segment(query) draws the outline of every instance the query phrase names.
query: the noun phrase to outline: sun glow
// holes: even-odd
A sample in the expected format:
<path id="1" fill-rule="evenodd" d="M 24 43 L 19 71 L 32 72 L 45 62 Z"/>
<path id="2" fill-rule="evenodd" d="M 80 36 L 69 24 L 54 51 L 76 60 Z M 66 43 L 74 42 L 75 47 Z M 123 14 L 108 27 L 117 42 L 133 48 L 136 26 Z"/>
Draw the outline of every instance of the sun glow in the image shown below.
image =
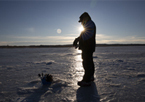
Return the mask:
<path id="1" fill-rule="evenodd" d="M 80 28 L 79 26 L 79 31 L 82 31 L 80 32 L 84 31 L 84 27 L 82 25 Z"/>

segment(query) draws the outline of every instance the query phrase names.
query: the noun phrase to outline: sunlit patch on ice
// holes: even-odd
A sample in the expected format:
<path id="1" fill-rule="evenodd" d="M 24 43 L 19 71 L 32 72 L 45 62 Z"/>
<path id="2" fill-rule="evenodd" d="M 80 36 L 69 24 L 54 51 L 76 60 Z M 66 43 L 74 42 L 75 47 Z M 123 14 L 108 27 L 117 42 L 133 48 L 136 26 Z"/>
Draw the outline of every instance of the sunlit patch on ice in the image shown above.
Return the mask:
<path id="1" fill-rule="evenodd" d="M 74 56 L 73 57 L 74 61 L 72 62 L 72 66 L 71 70 L 74 72 L 72 72 L 73 74 L 73 78 L 72 83 L 75 85 L 77 85 L 77 81 L 83 80 L 82 79 L 84 72 L 82 65 L 81 51 L 82 50 L 75 50 L 74 52 Z"/>
<path id="2" fill-rule="evenodd" d="M 74 56 L 74 58 L 76 61 L 76 62 L 80 63 L 81 60 L 82 62 L 81 53 L 80 55 L 81 51 L 82 50 L 76 50 L 75 54 L 76 53 L 79 55 Z"/>
<path id="3" fill-rule="evenodd" d="M 50 65 L 54 63 L 56 61 L 50 60 L 46 60 L 44 61 L 36 61 L 33 63 L 38 64 L 43 64 Z"/>

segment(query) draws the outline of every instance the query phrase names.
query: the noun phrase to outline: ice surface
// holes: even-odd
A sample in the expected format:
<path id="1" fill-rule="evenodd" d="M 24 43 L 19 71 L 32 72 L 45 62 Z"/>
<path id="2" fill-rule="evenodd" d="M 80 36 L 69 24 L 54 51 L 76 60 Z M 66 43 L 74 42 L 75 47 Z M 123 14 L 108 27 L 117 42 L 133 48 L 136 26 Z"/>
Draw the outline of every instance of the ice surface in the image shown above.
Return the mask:
<path id="1" fill-rule="evenodd" d="M 12 49 L 6 48 L 1 48 L 0 51 L 0 102 L 144 102 L 145 98 L 145 48 L 144 46 L 127 46 L 125 47 L 96 47 L 96 52 L 94 53 L 95 75 L 95 80 L 90 87 L 81 87 L 77 86 L 77 81 L 81 80 L 84 73 L 81 62 L 82 62 L 81 56 L 81 52 L 73 48 L 16 48 Z M 41 80 L 37 77 L 38 73 L 48 73 L 53 75 L 54 81 L 50 86 L 41 86 Z"/>

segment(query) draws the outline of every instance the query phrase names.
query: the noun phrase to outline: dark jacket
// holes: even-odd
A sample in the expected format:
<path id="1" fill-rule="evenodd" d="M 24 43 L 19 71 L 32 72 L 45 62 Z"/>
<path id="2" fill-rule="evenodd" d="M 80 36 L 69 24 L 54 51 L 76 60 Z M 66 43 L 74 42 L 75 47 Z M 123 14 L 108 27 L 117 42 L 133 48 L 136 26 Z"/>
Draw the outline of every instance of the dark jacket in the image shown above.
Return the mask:
<path id="1" fill-rule="evenodd" d="M 77 38 L 79 41 L 79 49 L 80 49 L 85 52 L 94 52 L 95 50 L 96 43 L 95 39 L 96 33 L 96 28 L 95 23 L 91 20 L 89 21 L 84 25 L 84 29 L 86 29 L 82 32 L 81 32 L 80 36 Z"/>

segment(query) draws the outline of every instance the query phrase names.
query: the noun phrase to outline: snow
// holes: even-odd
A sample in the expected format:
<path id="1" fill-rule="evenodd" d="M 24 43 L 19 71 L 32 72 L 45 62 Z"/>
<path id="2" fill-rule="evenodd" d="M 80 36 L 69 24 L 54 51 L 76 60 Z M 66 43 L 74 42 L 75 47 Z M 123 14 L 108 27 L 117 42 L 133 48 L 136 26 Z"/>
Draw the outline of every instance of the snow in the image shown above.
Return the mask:
<path id="1" fill-rule="evenodd" d="M 96 51 L 93 58 L 95 66 L 95 80 L 90 87 L 79 87 L 76 82 L 81 80 L 84 73 L 82 66 L 81 52 L 71 47 L 63 48 L 3 48 L 0 49 L 0 102 L 144 102 L 145 100 L 145 67 L 144 69 L 145 63 L 145 46 L 120 46 L 116 47 L 96 47 Z M 54 82 L 49 86 L 42 86 L 41 81 L 38 76 L 36 76 L 40 73 L 48 73 L 53 75 Z"/>

